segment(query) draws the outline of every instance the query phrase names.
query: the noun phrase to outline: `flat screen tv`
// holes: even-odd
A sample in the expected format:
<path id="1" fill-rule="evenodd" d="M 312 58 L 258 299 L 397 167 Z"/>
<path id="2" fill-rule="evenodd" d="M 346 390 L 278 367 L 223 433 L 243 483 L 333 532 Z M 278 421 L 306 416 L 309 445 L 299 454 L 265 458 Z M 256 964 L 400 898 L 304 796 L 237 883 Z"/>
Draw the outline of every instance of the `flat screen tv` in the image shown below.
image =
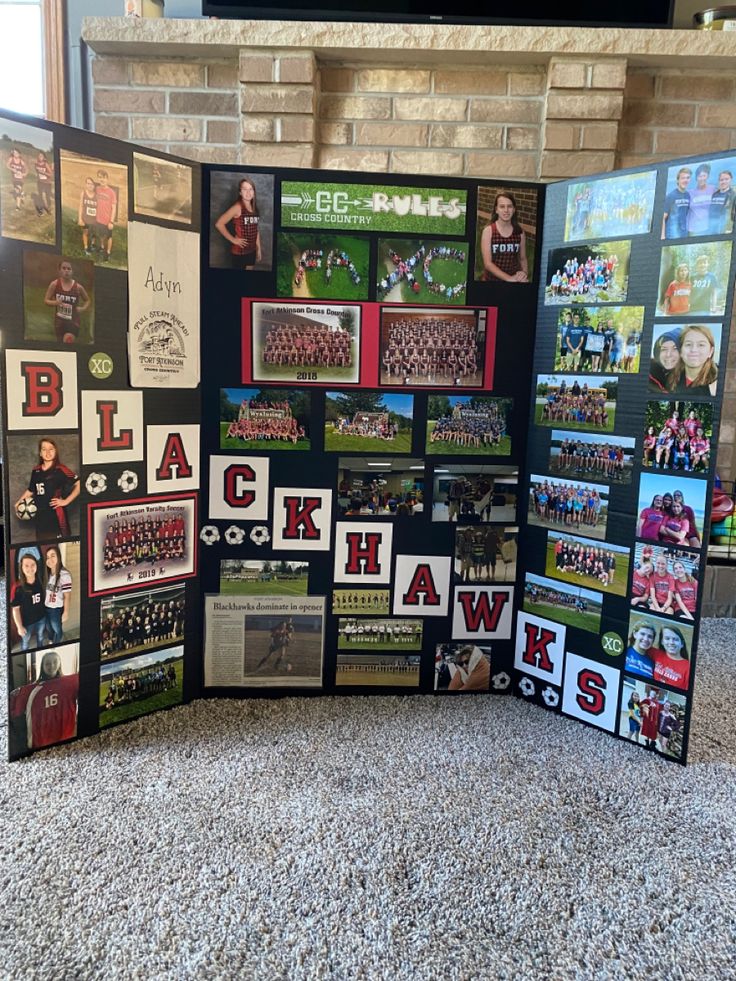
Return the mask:
<path id="1" fill-rule="evenodd" d="M 479 8 L 477 3 L 465 0 L 449 3 L 445 0 L 317 0 L 316 6 L 305 5 L 299 0 L 278 0 L 276 6 L 269 0 L 252 0 L 247 4 L 240 0 L 203 0 L 203 15 L 228 18 L 327 21 L 364 21 L 466 24 L 567 25 L 602 27 L 607 26 L 648 28 L 672 26 L 673 0 L 623 0 L 613 7 L 609 4 L 594 5 L 587 0 L 568 0 L 565 4 L 552 5 L 541 0 L 527 0 L 514 16 L 509 16 L 507 4 L 495 12 L 494 8 Z"/>

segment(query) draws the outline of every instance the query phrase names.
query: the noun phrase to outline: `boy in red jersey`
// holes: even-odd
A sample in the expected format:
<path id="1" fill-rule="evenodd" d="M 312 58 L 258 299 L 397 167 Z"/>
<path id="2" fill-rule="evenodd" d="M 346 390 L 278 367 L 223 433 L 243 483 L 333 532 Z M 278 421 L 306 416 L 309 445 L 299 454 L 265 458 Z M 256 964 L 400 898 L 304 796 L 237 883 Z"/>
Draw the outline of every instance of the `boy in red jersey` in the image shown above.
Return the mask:
<path id="1" fill-rule="evenodd" d="M 118 201 L 117 192 L 108 185 L 109 176 L 107 170 L 101 169 L 97 171 L 96 184 L 96 220 L 95 231 L 101 253 L 101 257 L 104 262 L 109 261 L 113 240 L 112 232 L 117 219 Z"/>

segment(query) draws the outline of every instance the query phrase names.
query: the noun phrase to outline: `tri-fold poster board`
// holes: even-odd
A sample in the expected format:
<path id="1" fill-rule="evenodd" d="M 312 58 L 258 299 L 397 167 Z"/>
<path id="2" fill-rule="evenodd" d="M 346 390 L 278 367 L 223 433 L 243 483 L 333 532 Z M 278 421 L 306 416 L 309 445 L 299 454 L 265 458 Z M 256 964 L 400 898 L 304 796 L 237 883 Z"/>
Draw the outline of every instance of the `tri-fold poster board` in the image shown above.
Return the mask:
<path id="1" fill-rule="evenodd" d="M 199 696 L 508 692 L 679 762 L 686 760 L 714 468 L 733 293 L 734 152 L 542 186 L 509 181 L 202 165 L 40 120 L 5 115 L 0 121 L 0 325 L 3 349 L 3 469 L 8 603 L 9 751 L 12 759 Z"/>

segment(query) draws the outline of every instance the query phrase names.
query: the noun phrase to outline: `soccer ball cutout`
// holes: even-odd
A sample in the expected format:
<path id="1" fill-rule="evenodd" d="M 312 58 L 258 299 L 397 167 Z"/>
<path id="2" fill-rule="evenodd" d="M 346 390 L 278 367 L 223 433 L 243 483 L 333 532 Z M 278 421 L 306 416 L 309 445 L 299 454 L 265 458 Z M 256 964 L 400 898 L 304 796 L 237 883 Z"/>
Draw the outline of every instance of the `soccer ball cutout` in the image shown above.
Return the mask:
<path id="1" fill-rule="evenodd" d="M 37 512 L 37 507 L 34 497 L 21 499 L 16 507 L 15 512 L 18 518 L 25 521 L 35 519 Z"/>
<path id="2" fill-rule="evenodd" d="M 138 475 L 133 471 L 125 469 L 118 479 L 117 484 L 124 493 L 129 493 L 136 489 L 138 485 Z"/>
<path id="3" fill-rule="evenodd" d="M 546 687 L 542 692 L 542 697 L 546 706 L 550 708 L 555 708 L 559 702 L 559 695 L 556 691 L 549 687 Z"/>
<path id="4" fill-rule="evenodd" d="M 501 672 L 493 676 L 492 681 L 493 688 L 496 690 L 505 690 L 509 685 L 511 680 L 508 674 L 504 672 Z"/>
<path id="5" fill-rule="evenodd" d="M 242 544 L 245 538 L 245 531 L 241 528 L 235 525 L 231 525 L 226 529 L 224 537 L 228 545 L 234 546 Z"/>
<path id="6" fill-rule="evenodd" d="M 524 677 L 519 682 L 519 688 L 524 696 L 528 698 L 532 697 L 535 694 L 536 690 L 534 683 L 530 678 Z"/>
<path id="7" fill-rule="evenodd" d="M 97 495 L 104 492 L 107 488 L 107 479 L 105 474 L 96 472 L 92 472 L 88 476 L 85 483 L 86 490 L 91 495 Z"/>
<path id="8" fill-rule="evenodd" d="M 200 539 L 204 544 L 209 546 L 213 545 L 220 540 L 220 532 L 216 525 L 204 525 L 200 531 Z"/>
<path id="9" fill-rule="evenodd" d="M 250 538 L 253 543 L 258 546 L 261 546 L 270 540 L 270 534 L 268 528 L 265 526 L 255 526 L 250 533 Z"/>

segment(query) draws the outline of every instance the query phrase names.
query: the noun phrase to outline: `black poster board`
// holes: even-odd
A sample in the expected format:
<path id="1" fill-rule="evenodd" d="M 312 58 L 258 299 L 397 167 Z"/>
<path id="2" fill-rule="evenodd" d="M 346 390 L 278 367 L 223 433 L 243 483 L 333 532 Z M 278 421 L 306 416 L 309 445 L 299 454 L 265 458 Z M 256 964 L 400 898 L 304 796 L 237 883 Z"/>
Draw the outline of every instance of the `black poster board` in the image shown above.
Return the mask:
<path id="1" fill-rule="evenodd" d="M 4 469 L 11 758 L 200 696 L 491 692 L 516 694 L 685 762 L 709 506 L 731 310 L 733 210 L 730 156 L 690 164 L 691 191 L 674 163 L 554 185 L 284 169 L 207 167 L 44 122 L 7 116 L 0 134 L 0 310 L 4 352 Z"/>

